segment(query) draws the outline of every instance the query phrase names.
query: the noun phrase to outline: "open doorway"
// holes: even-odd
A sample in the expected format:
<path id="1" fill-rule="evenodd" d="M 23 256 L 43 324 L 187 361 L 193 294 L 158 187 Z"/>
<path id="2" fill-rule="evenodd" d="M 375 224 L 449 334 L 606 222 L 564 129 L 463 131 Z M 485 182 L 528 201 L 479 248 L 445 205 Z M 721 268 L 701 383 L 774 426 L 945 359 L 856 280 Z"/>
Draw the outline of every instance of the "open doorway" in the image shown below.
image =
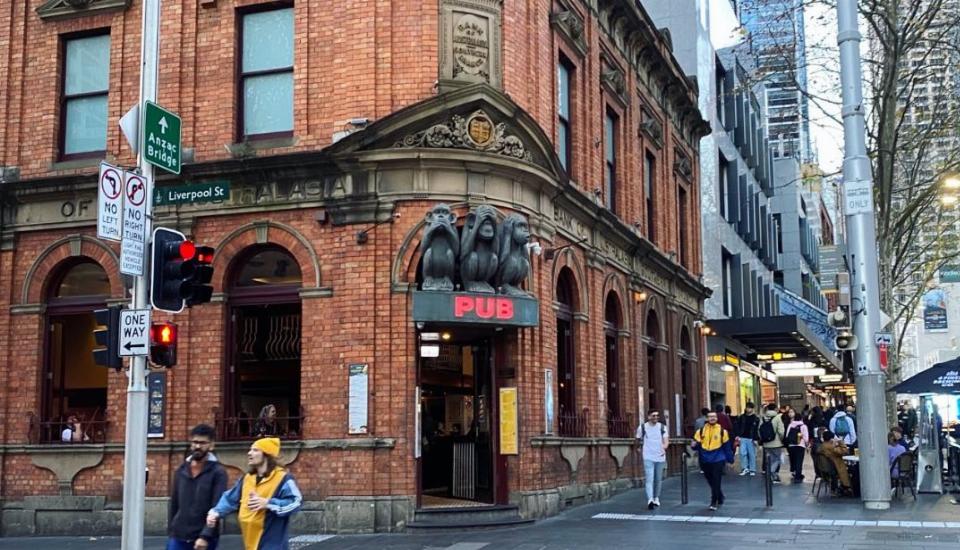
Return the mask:
<path id="1" fill-rule="evenodd" d="M 491 338 L 482 334 L 462 334 L 458 339 L 452 331 L 436 330 L 419 334 L 427 351 L 419 358 L 419 373 L 421 393 L 421 418 L 420 503 L 422 508 L 467 506 L 494 503 L 494 481 L 493 356 Z M 437 341 L 430 341 L 436 335 Z"/>

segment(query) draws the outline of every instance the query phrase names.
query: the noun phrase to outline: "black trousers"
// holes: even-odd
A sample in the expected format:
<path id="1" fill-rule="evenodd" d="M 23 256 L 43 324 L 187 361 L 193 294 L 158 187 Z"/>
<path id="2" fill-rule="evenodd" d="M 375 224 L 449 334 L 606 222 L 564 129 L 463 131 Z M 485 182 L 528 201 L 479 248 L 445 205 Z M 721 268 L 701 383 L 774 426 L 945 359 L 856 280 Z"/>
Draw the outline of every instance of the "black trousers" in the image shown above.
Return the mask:
<path id="1" fill-rule="evenodd" d="M 711 505 L 719 504 L 723 504 L 724 498 L 721 487 L 721 482 L 725 467 L 725 461 L 713 463 L 703 463 L 702 468 L 706 479 L 711 489 Z"/>
<path id="2" fill-rule="evenodd" d="M 801 446 L 789 446 L 788 450 L 790 465 L 790 470 L 795 479 L 800 477 L 803 473 L 803 465 L 806 449 Z"/>

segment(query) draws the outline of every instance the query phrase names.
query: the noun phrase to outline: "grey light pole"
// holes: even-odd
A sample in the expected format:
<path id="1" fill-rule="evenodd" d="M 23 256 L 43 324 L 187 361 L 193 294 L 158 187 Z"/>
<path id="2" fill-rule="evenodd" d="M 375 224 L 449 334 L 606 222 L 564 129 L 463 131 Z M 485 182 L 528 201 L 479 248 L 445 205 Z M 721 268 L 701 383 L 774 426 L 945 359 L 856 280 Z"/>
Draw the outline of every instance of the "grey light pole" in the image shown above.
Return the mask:
<path id="1" fill-rule="evenodd" d="M 877 510 L 888 509 L 890 505 L 890 480 L 886 447 L 885 374 L 881 369 L 874 335 L 880 328 L 879 284 L 871 167 L 866 153 L 864 108 L 862 94 L 862 77 L 856 0 L 839 0 L 837 4 L 842 98 L 842 113 L 845 143 L 843 168 L 844 202 L 848 239 L 848 264 L 851 270 L 851 309 L 853 313 L 853 332 L 860 343 L 854 353 L 857 399 L 856 429 L 860 460 L 860 482 L 864 508 Z"/>
<path id="2" fill-rule="evenodd" d="M 134 355 L 130 360 L 127 397 L 123 488 L 122 538 L 121 550 L 142 550 L 143 544 L 145 503 L 148 397 L 146 382 L 147 357 Z M 141 60 L 139 118 L 137 133 L 140 171 L 146 181 L 146 241 L 144 249 L 143 275 L 135 278 L 131 300 L 131 309 L 144 309 L 149 307 L 148 293 L 150 286 L 151 233 L 153 182 L 153 167 L 144 160 L 143 127 L 144 101 L 156 101 L 157 90 L 160 0 L 144 0 L 142 6 Z"/>

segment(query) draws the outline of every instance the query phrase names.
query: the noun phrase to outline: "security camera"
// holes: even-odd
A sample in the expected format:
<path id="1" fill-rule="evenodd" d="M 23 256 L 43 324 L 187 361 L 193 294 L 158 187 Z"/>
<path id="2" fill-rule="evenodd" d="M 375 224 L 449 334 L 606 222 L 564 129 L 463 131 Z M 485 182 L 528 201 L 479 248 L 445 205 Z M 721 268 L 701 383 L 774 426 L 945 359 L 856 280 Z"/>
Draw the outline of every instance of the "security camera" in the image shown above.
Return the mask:
<path id="1" fill-rule="evenodd" d="M 699 328 L 703 326 L 703 324 L 704 324 L 702 320 L 695 320 L 693 324 L 695 328 Z"/>
<path id="2" fill-rule="evenodd" d="M 532 242 L 526 244 L 526 246 L 528 253 L 532 251 L 534 255 L 540 256 L 543 250 L 542 245 L 538 242 Z"/>

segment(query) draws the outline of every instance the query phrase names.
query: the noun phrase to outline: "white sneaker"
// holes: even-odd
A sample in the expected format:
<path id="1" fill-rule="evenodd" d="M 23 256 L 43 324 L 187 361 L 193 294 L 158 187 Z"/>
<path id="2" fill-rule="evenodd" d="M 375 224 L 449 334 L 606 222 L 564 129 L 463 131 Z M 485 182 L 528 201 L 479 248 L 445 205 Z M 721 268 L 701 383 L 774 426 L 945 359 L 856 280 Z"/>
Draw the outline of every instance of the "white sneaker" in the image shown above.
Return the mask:
<path id="1" fill-rule="evenodd" d="M 659 498 L 654 498 L 653 501 L 654 505 L 659 507 L 660 506 L 660 502 Z"/>
<path id="2" fill-rule="evenodd" d="M 740 476 L 744 476 L 748 474 L 749 472 L 748 470 L 744 469 L 739 473 Z"/>

